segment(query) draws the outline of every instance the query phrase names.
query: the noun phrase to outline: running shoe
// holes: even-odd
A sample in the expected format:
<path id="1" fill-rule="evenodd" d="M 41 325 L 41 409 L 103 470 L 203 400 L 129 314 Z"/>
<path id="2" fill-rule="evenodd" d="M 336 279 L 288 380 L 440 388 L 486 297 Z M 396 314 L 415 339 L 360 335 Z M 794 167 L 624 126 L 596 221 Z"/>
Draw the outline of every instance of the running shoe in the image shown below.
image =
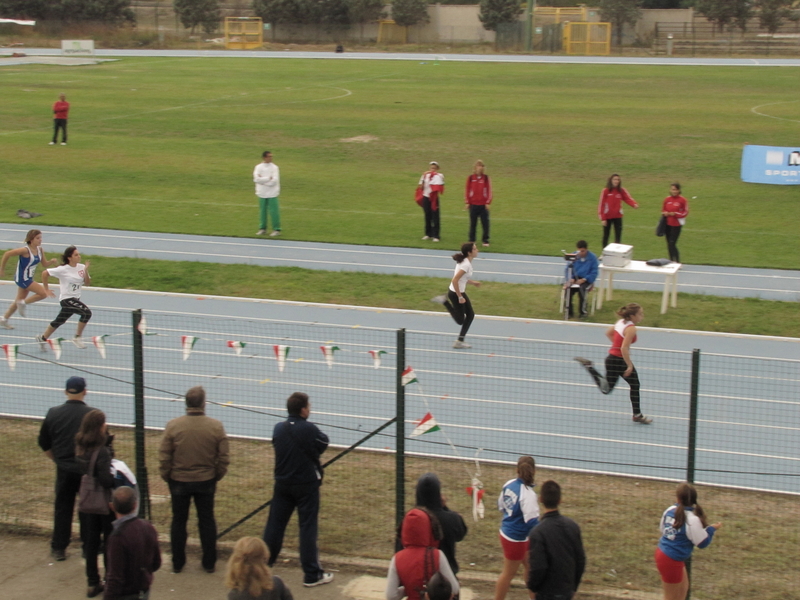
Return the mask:
<path id="1" fill-rule="evenodd" d="M 27 306 L 25 302 L 23 301 L 18 301 L 17 304 L 17 309 L 21 317 L 26 317 L 26 310 Z"/>
<path id="2" fill-rule="evenodd" d="M 491 245 L 488 243 L 483 243 L 482 246 L 484 247 L 488 247 Z"/>
<path id="3" fill-rule="evenodd" d="M 440 239 L 438 238 L 432 238 L 432 241 L 435 242 L 440 242 Z"/>
<path id="4" fill-rule="evenodd" d="M 76 346 L 80 349 L 85 349 L 86 347 L 85 343 L 83 341 L 81 336 L 76 335 L 72 340 L 75 346 Z"/>
<path id="5" fill-rule="evenodd" d="M 421 238 L 423 240 L 427 240 L 431 239 L 430 237 L 426 235 Z"/>
<path id="6" fill-rule="evenodd" d="M 457 340 L 453 345 L 454 350 L 455 349 L 467 349 L 471 348 L 471 345 L 459 340 Z"/>
<path id="7" fill-rule="evenodd" d="M 276 237 L 281 235 L 281 231 L 279 230 L 274 230 L 268 235 L 271 237 Z"/>
<path id="8" fill-rule="evenodd" d="M 304 582 L 303 585 L 305 587 L 314 587 L 326 584 L 332 582 L 334 578 L 334 574 L 326 572 L 321 574 L 319 578 L 315 581 L 309 582 Z"/>
<path id="9" fill-rule="evenodd" d="M 259 229 L 256 234 L 257 235 L 264 235 L 266 232 L 266 230 L 264 229 Z"/>
<path id="10" fill-rule="evenodd" d="M 15 327 L 11 325 L 6 318 L 2 317 L 0 317 L 0 327 L 2 327 L 9 330 L 13 330 L 14 328 Z"/>
<path id="11" fill-rule="evenodd" d="M 435 297 L 430 299 L 431 302 L 444 305 L 447 300 L 447 296 L 445 295 L 439 295 Z"/>
<path id="12" fill-rule="evenodd" d="M 643 424 L 648 424 L 652 423 L 653 419 L 649 417 L 647 417 L 640 413 L 641 414 L 635 415 L 631 418 L 635 422 Z"/>
<path id="13" fill-rule="evenodd" d="M 574 357 L 574 360 L 578 362 L 583 366 L 588 368 L 589 367 L 590 367 L 594 364 L 590 360 L 580 357 Z"/>
<path id="14" fill-rule="evenodd" d="M 39 335 L 35 337 L 36 341 L 40 344 L 40 349 L 43 353 L 47 351 L 48 345 L 47 341 L 44 337 L 43 335 Z"/>

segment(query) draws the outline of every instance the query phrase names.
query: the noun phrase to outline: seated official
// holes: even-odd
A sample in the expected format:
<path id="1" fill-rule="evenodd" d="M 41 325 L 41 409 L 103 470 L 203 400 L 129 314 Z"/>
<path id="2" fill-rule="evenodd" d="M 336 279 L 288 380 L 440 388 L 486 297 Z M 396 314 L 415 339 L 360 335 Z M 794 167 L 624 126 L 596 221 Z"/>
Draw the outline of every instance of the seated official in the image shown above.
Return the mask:
<path id="1" fill-rule="evenodd" d="M 588 250 L 588 245 L 586 241 L 581 240 L 576 243 L 576 251 L 574 260 L 572 263 L 572 277 L 564 285 L 565 289 L 569 288 L 570 292 L 568 301 L 569 313 L 570 318 L 574 317 L 573 302 L 573 296 L 578 292 L 580 299 L 580 316 L 583 318 L 588 316 L 587 293 L 591 288 L 597 278 L 599 269 L 599 263 L 596 255 Z"/>

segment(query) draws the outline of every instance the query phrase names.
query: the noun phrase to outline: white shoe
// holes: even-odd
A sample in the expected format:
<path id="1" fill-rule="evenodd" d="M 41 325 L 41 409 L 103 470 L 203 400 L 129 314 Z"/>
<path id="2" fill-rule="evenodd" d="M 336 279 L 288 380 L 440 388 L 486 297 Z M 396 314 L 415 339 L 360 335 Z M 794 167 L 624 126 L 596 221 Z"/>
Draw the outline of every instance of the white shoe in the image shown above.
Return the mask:
<path id="1" fill-rule="evenodd" d="M 67 144 L 66 142 L 62 142 L 61 144 L 62 146 L 66 146 Z"/>
<path id="2" fill-rule="evenodd" d="M 40 347 L 41 352 L 46 352 L 48 347 L 48 344 L 43 335 L 39 335 L 35 338 L 38 343 L 39 343 Z"/>
<path id="3" fill-rule="evenodd" d="M 264 229 L 259 229 L 256 234 L 257 235 L 264 235 L 266 232 L 266 230 Z"/>
<path id="4" fill-rule="evenodd" d="M 0 327 L 2 327 L 9 330 L 13 330 L 14 328 L 8 321 L 5 317 L 0 317 Z"/>
<path id="5" fill-rule="evenodd" d="M 81 336 L 76 335 L 72 340 L 75 346 L 76 346 L 80 349 L 85 349 L 86 347 L 85 343 L 83 341 Z"/>
<path id="6" fill-rule="evenodd" d="M 471 345 L 459 340 L 457 340 L 453 345 L 454 350 L 455 349 L 467 349 L 471 348 Z"/>
<path id="7" fill-rule="evenodd" d="M 268 235 L 271 237 L 276 237 L 281 235 L 281 231 L 279 230 L 274 230 Z"/>
<path id="8" fill-rule="evenodd" d="M 304 587 L 314 587 L 326 584 L 332 582 L 334 578 L 334 573 L 324 572 L 320 577 L 320 578 L 313 582 L 308 583 L 306 582 L 303 583 Z"/>
<path id="9" fill-rule="evenodd" d="M 438 238 L 432 238 L 432 241 L 435 242 L 440 242 L 440 239 Z"/>
<path id="10" fill-rule="evenodd" d="M 435 297 L 430 300 L 431 302 L 444 305 L 447 300 L 447 296 L 443 294 L 444 295 L 439 295 Z"/>
<path id="11" fill-rule="evenodd" d="M 23 301 L 18 301 L 17 304 L 17 309 L 21 317 L 26 317 L 26 309 L 27 307 L 25 302 Z"/>
<path id="12" fill-rule="evenodd" d="M 430 237 L 426 235 L 421 238 L 423 240 L 427 240 L 431 239 Z"/>
<path id="13" fill-rule="evenodd" d="M 52 141 L 48 144 L 51 145 L 55 145 L 56 143 L 57 142 L 52 142 Z"/>

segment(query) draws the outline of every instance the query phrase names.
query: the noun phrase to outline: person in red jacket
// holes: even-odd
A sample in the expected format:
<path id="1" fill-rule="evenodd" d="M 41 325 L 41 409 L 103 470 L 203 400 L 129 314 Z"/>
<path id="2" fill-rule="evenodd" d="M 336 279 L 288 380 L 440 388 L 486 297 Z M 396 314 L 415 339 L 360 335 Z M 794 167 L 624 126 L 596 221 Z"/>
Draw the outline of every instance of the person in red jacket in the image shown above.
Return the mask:
<path id="1" fill-rule="evenodd" d="M 431 240 L 434 242 L 440 242 L 440 228 L 439 195 L 444 193 L 444 177 L 439 171 L 439 164 L 435 161 L 431 161 L 429 165 L 429 170 L 422 175 L 419 181 L 418 188 L 418 192 L 421 192 L 422 196 L 418 202 L 423 209 L 425 218 L 425 234 L 421 240 Z"/>
<path id="2" fill-rule="evenodd" d="M 54 133 L 50 145 L 55 145 L 57 141 L 58 132 L 60 128 L 62 132 L 62 140 L 61 145 L 67 145 L 67 121 L 70 104 L 66 100 L 66 95 L 62 92 L 59 96 L 59 100 L 55 102 L 53 106 L 54 120 Z"/>
<path id="3" fill-rule="evenodd" d="M 489 177 L 484 172 L 485 166 L 482 160 L 477 160 L 472 174 L 467 178 L 465 194 L 465 201 L 466 207 L 469 211 L 470 220 L 469 237 L 470 242 L 476 242 L 476 234 L 477 222 L 480 217 L 483 232 L 482 242 L 484 247 L 489 247 L 489 234 L 490 230 L 489 213 L 492 200 L 492 191 Z"/>
<path id="4" fill-rule="evenodd" d="M 670 196 L 664 199 L 662 207 L 662 215 L 667 218 L 666 230 L 665 234 L 670 260 L 680 263 L 680 255 L 678 250 L 676 244 L 681 232 L 682 227 L 685 223 L 685 219 L 688 214 L 688 202 L 681 194 L 681 187 L 679 183 L 675 182 L 670 186 Z"/>
<path id="5" fill-rule="evenodd" d="M 615 243 L 621 243 L 622 225 L 622 218 L 623 214 L 622 205 L 622 201 L 636 209 L 640 206 L 621 185 L 621 177 L 617 174 L 612 174 L 609 178 L 605 187 L 601 193 L 598 206 L 598 215 L 603 227 L 603 233 L 602 248 L 607 247 L 610 231 L 612 226 L 614 227 L 615 237 Z"/>

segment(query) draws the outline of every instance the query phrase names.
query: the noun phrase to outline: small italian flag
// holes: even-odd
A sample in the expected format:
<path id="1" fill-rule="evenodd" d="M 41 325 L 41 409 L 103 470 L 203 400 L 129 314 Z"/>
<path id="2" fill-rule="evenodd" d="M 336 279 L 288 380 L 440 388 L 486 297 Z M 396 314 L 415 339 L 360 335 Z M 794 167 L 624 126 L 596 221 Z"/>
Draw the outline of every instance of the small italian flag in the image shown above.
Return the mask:
<path id="1" fill-rule="evenodd" d="M 91 338 L 92 342 L 98 351 L 100 355 L 103 359 L 106 359 L 106 347 L 104 339 L 108 335 L 102 335 L 100 336 L 94 336 Z"/>
<path id="2" fill-rule="evenodd" d="M 401 378 L 401 383 L 403 387 L 411 383 L 418 383 L 415 372 L 411 366 L 407 366 L 403 372 Z"/>
<path id="3" fill-rule="evenodd" d="M 55 358 L 57 361 L 60 360 L 62 353 L 62 344 L 63 338 L 51 338 L 47 340 L 48 345 L 50 346 L 54 353 Z"/>
<path id="4" fill-rule="evenodd" d="M 17 360 L 18 350 L 18 344 L 3 344 L 2 348 L 9 366 L 10 370 L 15 370 Z"/>
<path id="5" fill-rule="evenodd" d="M 372 356 L 374 369 L 378 369 L 381 365 L 381 355 L 388 353 L 382 350 L 370 350 L 369 353 Z"/>
<path id="6" fill-rule="evenodd" d="M 273 348 L 276 358 L 278 365 L 279 372 L 283 372 L 285 367 L 286 361 L 290 349 L 291 348 L 285 345 L 274 345 Z"/>
<path id="7" fill-rule="evenodd" d="M 329 368 L 332 368 L 334 356 L 335 351 L 339 350 L 339 346 L 324 345 L 319 347 L 323 353 L 327 364 Z"/>
<path id="8" fill-rule="evenodd" d="M 414 437 L 440 430 L 439 425 L 430 413 L 428 413 L 419 421 L 415 423 L 416 427 L 410 435 L 410 437 Z"/>
<path id="9" fill-rule="evenodd" d="M 185 335 L 181 337 L 182 348 L 183 354 L 183 361 L 187 360 L 191 353 L 194 346 L 198 340 L 198 337 Z"/>
<path id="10" fill-rule="evenodd" d="M 234 341 L 230 340 L 226 342 L 227 348 L 232 348 L 235 352 L 237 356 L 241 355 L 242 349 L 246 347 L 246 343 L 239 341 Z"/>
<path id="11" fill-rule="evenodd" d="M 146 320 L 144 316 L 142 316 L 138 325 L 137 328 L 140 334 L 144 336 L 148 334 L 147 329 L 147 325 Z"/>

